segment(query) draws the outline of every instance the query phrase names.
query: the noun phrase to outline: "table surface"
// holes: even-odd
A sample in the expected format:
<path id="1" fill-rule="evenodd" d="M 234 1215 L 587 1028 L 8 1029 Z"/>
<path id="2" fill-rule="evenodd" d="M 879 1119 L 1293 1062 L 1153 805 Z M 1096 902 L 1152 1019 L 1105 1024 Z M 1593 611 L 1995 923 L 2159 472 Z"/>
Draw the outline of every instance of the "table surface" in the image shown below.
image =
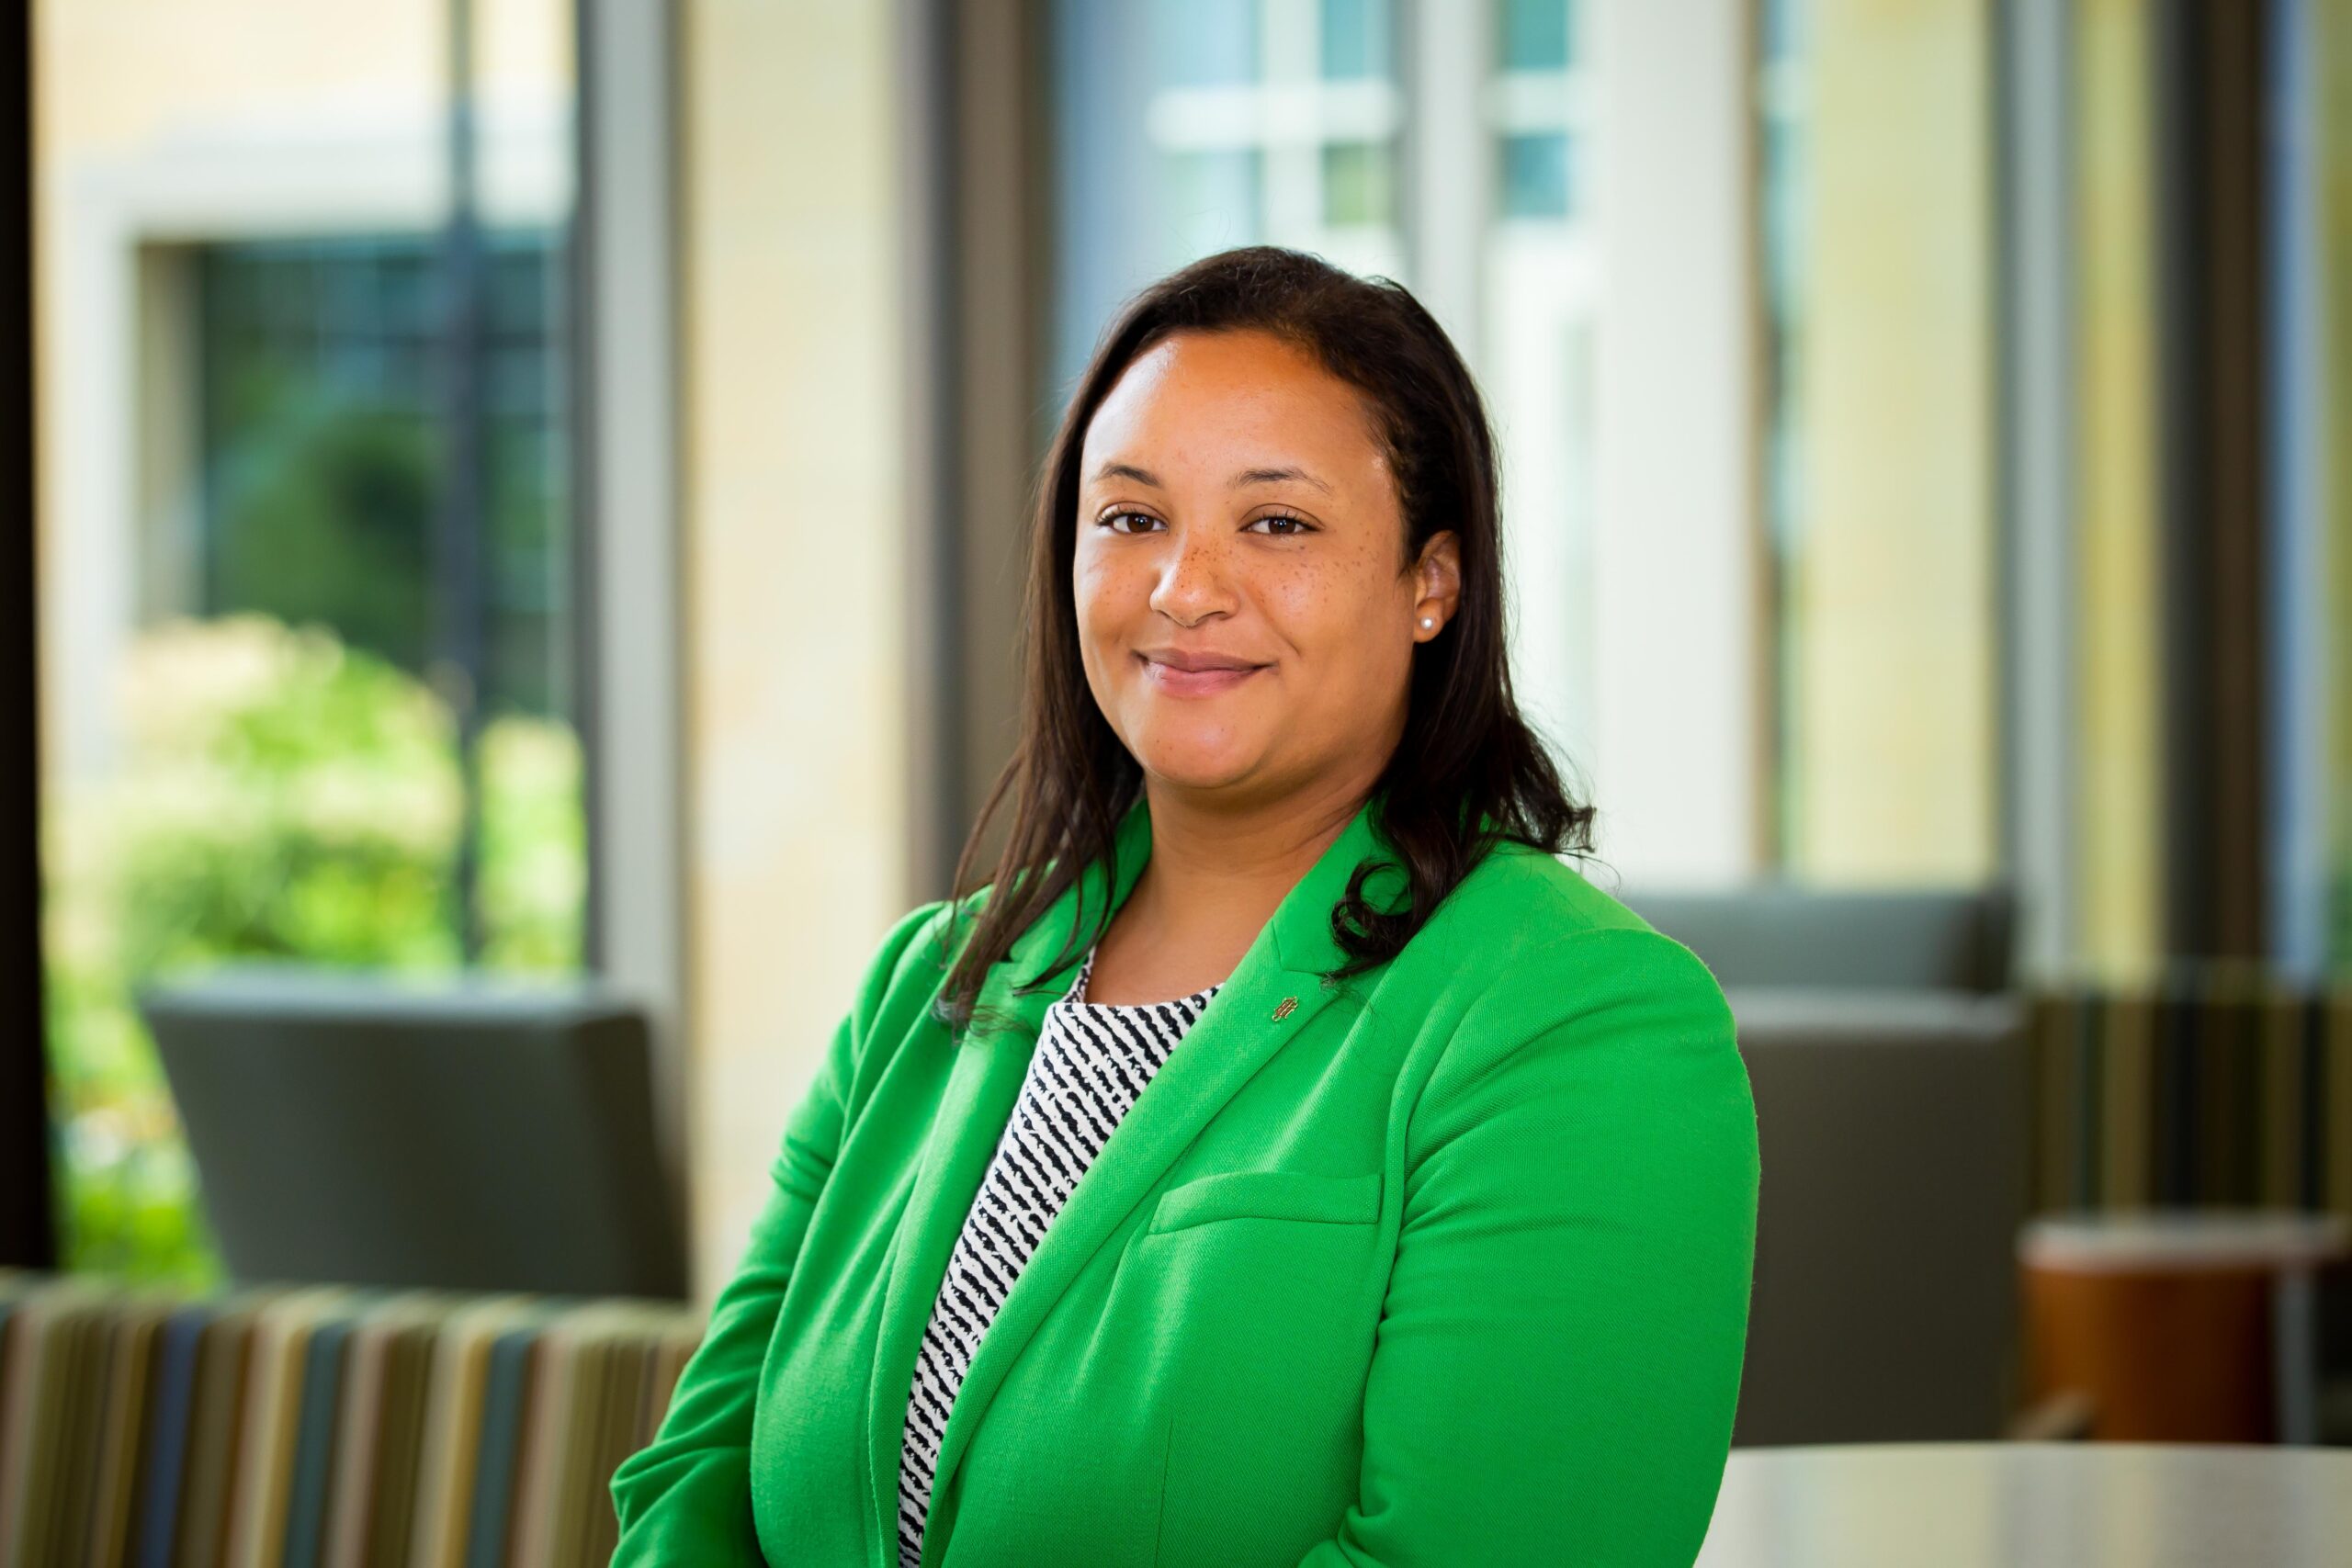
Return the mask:
<path id="1" fill-rule="evenodd" d="M 2352 1449 L 2086 1443 L 1893 1444 L 1739 1449 L 1732 1452 L 1699 1568 L 2343 1568 L 2352 1562 Z"/>
<path id="2" fill-rule="evenodd" d="M 2033 1217 L 2021 1229 L 2018 1244 L 2018 1259 L 2030 1267 L 2070 1272 L 2165 1271 L 2202 1268 L 2310 1268 L 2352 1255 L 2352 1219 L 2341 1214 L 2296 1211 L 2199 1209 L 2049 1213 Z"/>

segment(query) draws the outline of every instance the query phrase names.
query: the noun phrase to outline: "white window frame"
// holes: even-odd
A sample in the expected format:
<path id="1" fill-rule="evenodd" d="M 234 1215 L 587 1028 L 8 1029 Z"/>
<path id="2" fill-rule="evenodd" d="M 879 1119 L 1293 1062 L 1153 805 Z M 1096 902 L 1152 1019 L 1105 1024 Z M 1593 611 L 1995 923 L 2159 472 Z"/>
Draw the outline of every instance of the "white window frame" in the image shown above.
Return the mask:
<path id="1" fill-rule="evenodd" d="M 1736 885 L 1759 871 L 1769 682 L 1763 671 L 1758 464 L 1760 306 L 1755 278 L 1752 45 L 1745 0 L 1587 0 L 1582 41 L 1595 62 L 1589 109 L 1591 242 L 1577 287 L 1594 289 L 1589 539 L 1510 520 L 1513 498 L 1506 482 L 1506 553 L 1515 583 L 1584 581 L 1590 591 L 1580 629 L 1552 636 L 1539 598 L 1514 606 L 1514 673 L 1599 809 L 1595 844 L 1604 865 L 1643 888 Z M 1399 17 L 1413 103 L 1404 221 L 1417 289 L 1488 386 L 1500 360 L 1488 322 L 1492 184 L 1461 173 L 1495 166 L 1494 132 L 1513 106 L 1510 85 L 1491 84 L 1491 6 L 1417 0 Z M 1505 429 L 1506 462 L 1523 479 L 1532 464 L 1515 457 Z"/>

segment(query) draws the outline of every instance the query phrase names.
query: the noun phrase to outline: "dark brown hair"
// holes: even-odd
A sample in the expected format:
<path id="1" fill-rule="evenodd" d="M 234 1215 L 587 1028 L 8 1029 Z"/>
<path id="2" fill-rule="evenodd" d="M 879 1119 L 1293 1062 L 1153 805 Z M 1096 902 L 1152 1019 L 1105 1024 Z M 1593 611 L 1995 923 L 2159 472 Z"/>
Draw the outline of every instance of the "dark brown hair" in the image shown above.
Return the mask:
<path id="1" fill-rule="evenodd" d="M 936 1003 L 938 1015 L 960 1033 L 970 1026 L 986 971 L 1091 862 L 1113 854 L 1117 825 L 1144 785 L 1141 768 L 1098 709 L 1081 664 L 1072 579 L 1082 444 L 1094 413 L 1129 365 L 1159 341 L 1178 332 L 1264 331 L 1297 346 L 1363 395 L 1396 479 L 1405 525 L 1399 572 L 1410 571 L 1428 538 L 1449 528 L 1456 534 L 1462 590 L 1456 615 L 1414 652 L 1406 729 L 1374 788 L 1374 827 L 1394 846 L 1409 885 L 1409 902 L 1391 914 L 1363 897 L 1370 861 L 1357 866 L 1330 921 L 1346 960 L 1332 978 L 1347 978 L 1391 959 L 1497 840 L 1510 839 L 1555 853 L 1589 851 L 1592 807 L 1574 802 L 1513 698 L 1508 665 L 1497 460 L 1483 401 L 1467 367 L 1440 325 L 1404 288 L 1385 278 L 1363 279 L 1297 251 L 1253 245 L 1194 262 L 1140 292 L 1104 333 L 1070 400 L 1047 455 L 1035 496 L 1020 649 L 1023 692 L 1020 739 L 965 844 L 955 873 L 956 920 L 978 918 Z M 1005 847 L 985 901 L 966 896 L 984 830 L 1009 793 L 1018 800 Z M 1108 928 L 1108 908 L 1047 966 L 1057 972 Z"/>

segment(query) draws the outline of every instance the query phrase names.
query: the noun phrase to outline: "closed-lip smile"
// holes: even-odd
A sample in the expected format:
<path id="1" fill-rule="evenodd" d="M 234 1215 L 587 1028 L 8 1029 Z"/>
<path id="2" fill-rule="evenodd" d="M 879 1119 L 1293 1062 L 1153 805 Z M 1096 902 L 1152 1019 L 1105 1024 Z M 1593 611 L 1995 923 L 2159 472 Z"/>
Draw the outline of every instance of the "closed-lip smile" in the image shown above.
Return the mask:
<path id="1" fill-rule="evenodd" d="M 1261 663 L 1212 651 L 1193 652 L 1173 649 L 1139 649 L 1136 656 L 1144 661 L 1146 675 L 1156 686 L 1172 695 L 1205 695 L 1229 690 L 1267 666 Z"/>
<path id="2" fill-rule="evenodd" d="M 1139 649 L 1139 656 L 1150 661 L 1190 672 L 1221 670 L 1246 670 L 1261 667 L 1259 662 L 1214 652 L 1193 653 L 1174 649 Z"/>

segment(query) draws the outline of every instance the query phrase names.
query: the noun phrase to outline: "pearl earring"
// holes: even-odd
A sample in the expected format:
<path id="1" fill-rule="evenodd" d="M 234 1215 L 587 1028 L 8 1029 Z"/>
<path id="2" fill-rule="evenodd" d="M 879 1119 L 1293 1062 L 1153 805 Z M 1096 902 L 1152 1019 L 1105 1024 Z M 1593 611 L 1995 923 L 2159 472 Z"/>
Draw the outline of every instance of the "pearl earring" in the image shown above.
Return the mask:
<path id="1" fill-rule="evenodd" d="M 1436 623 L 1432 617 L 1424 616 L 1419 619 L 1419 626 L 1425 630 L 1433 628 Z"/>

